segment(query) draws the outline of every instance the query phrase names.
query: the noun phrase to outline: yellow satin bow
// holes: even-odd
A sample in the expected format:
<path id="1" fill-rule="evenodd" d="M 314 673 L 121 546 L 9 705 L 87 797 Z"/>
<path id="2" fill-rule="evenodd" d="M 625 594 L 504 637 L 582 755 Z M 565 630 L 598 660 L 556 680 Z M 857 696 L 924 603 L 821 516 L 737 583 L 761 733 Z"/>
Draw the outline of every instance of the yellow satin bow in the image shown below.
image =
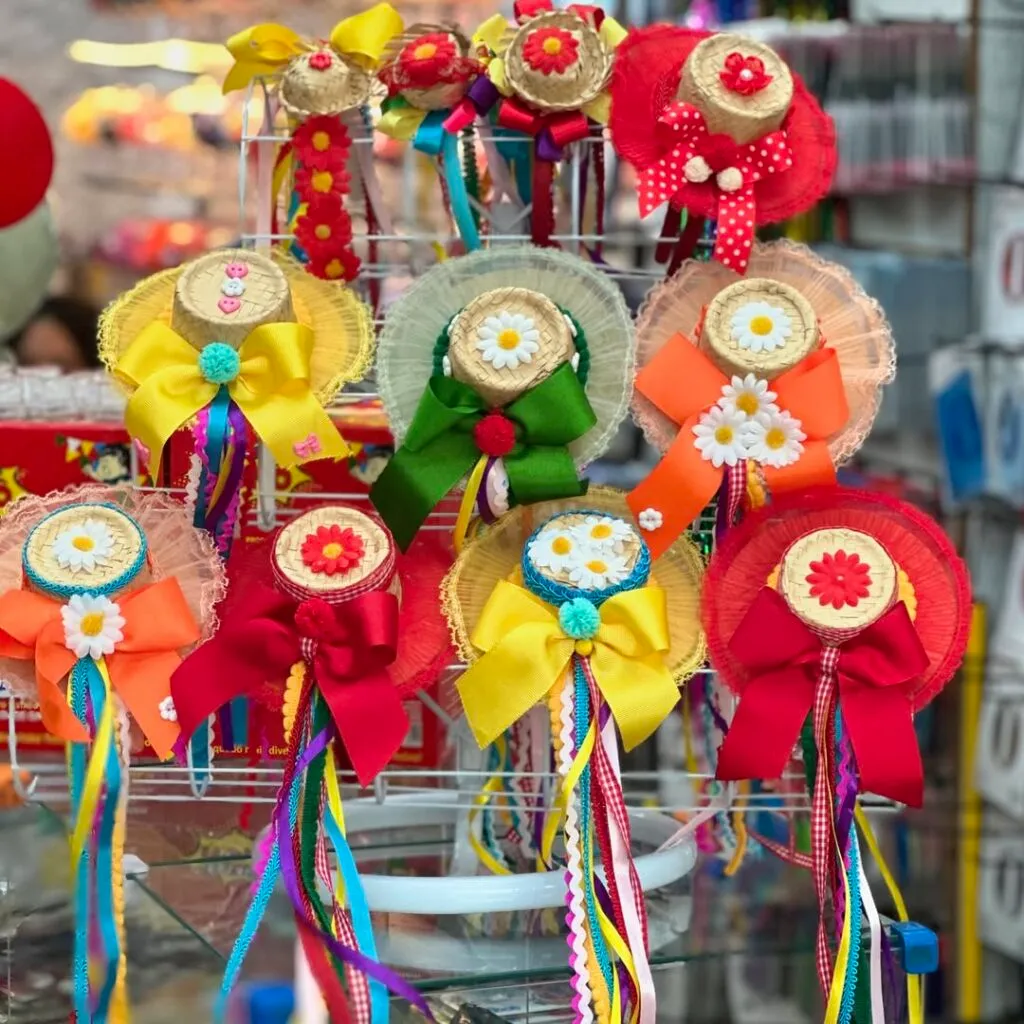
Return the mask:
<path id="1" fill-rule="evenodd" d="M 285 26 L 275 23 L 261 23 L 234 35 L 227 41 L 227 47 L 235 61 L 224 81 L 223 89 L 225 93 L 245 88 L 254 78 L 274 74 L 296 57 L 312 48 L 298 34 Z M 370 68 L 379 61 L 388 42 L 403 30 L 403 22 L 396 10 L 389 3 L 379 3 L 368 10 L 339 22 L 330 33 L 330 43 L 334 50 Z"/>
<path id="2" fill-rule="evenodd" d="M 666 598 L 662 588 L 651 586 L 614 595 L 600 606 L 600 627 L 592 640 L 575 640 L 565 634 L 559 624 L 558 611 L 516 584 L 501 580 L 490 595 L 472 635 L 472 643 L 486 653 L 464 673 L 457 685 L 469 724 L 481 748 L 490 743 L 548 693 L 569 668 L 574 652 L 589 656 L 594 678 L 617 723 L 626 749 L 631 750 L 655 731 L 679 701 L 679 690 L 663 659 L 670 645 Z"/>
<path id="3" fill-rule="evenodd" d="M 313 333 L 307 326 L 296 323 L 272 323 L 258 326 L 245 338 L 238 351 L 238 371 L 234 379 L 223 385 L 209 381 L 200 370 L 200 351 L 166 325 L 158 322 L 148 325 L 122 355 L 114 372 L 136 389 L 127 403 L 125 421 L 129 433 L 148 448 L 151 474 L 156 475 L 164 446 L 173 433 L 213 400 L 222 385 L 229 395 L 281 466 L 290 467 L 315 458 L 343 458 L 350 450 L 310 388 L 310 362 L 313 346 Z"/>

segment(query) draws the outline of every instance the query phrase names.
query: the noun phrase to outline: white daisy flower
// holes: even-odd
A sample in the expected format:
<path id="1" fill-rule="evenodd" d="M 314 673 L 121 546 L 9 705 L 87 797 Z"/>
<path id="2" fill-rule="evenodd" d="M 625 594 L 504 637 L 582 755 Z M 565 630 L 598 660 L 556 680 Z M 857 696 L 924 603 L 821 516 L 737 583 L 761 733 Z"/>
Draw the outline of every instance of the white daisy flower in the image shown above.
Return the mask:
<path id="1" fill-rule="evenodd" d="M 574 561 L 581 546 L 572 532 L 567 529 L 554 526 L 539 533 L 528 545 L 528 556 L 531 562 L 536 568 L 549 570 L 555 574 L 567 570 Z"/>
<path id="2" fill-rule="evenodd" d="M 747 417 L 738 411 L 728 411 L 716 406 L 701 416 L 698 424 L 692 428 L 696 439 L 695 445 L 704 459 L 710 461 L 716 469 L 723 465 L 734 466 L 747 455 L 744 439 L 744 427 Z"/>
<path id="3" fill-rule="evenodd" d="M 52 543 L 52 553 L 59 566 L 70 570 L 75 573 L 82 572 L 89 573 L 94 571 L 98 565 L 105 565 L 113 550 L 114 538 L 106 524 L 97 520 L 87 519 L 81 523 L 60 532 Z"/>
<path id="4" fill-rule="evenodd" d="M 772 413 L 765 413 L 748 422 L 743 430 L 749 456 L 762 464 L 775 468 L 781 468 L 796 462 L 801 456 L 806 435 L 802 430 L 800 421 L 785 411 L 777 410 Z"/>
<path id="5" fill-rule="evenodd" d="M 625 558 L 610 552 L 580 549 L 569 569 L 569 577 L 571 582 L 582 590 L 601 590 L 621 582 L 630 574 Z"/>
<path id="6" fill-rule="evenodd" d="M 573 527 L 573 531 L 581 543 L 591 550 L 604 552 L 609 551 L 619 554 L 623 552 L 626 543 L 636 538 L 633 528 L 624 520 L 609 516 L 588 515 L 583 522 Z"/>
<path id="7" fill-rule="evenodd" d="M 476 346 L 484 360 L 498 369 L 515 369 L 522 363 L 529 363 L 540 346 L 540 333 L 532 319 L 527 316 L 502 310 L 495 316 L 487 317 L 478 330 Z"/>
<path id="8" fill-rule="evenodd" d="M 753 353 L 770 352 L 783 346 L 792 335 L 793 330 L 790 318 L 783 309 L 763 301 L 753 301 L 745 304 L 738 308 L 731 318 L 731 332 L 733 338 L 739 346 Z"/>
<path id="9" fill-rule="evenodd" d="M 768 382 L 751 373 L 743 377 L 733 376 L 730 383 L 724 386 L 718 404 L 725 412 L 737 412 L 749 419 L 761 413 L 772 413 L 778 411 L 774 401 L 777 396 L 775 392 L 769 390 Z"/>
<path id="10" fill-rule="evenodd" d="M 638 516 L 638 522 L 641 528 L 646 531 L 654 531 L 660 529 L 664 522 L 663 514 L 657 509 L 653 507 L 648 507 L 640 512 Z"/>
<path id="11" fill-rule="evenodd" d="M 116 645 L 124 639 L 122 630 L 126 620 L 121 616 L 119 605 L 103 595 L 73 595 L 66 606 L 61 608 L 66 646 L 79 658 L 91 657 L 97 659 L 114 651 Z"/>
<path id="12" fill-rule="evenodd" d="M 175 705 L 172 697 L 168 696 L 163 699 L 158 706 L 159 713 L 162 719 L 171 722 L 177 722 L 178 717 Z"/>

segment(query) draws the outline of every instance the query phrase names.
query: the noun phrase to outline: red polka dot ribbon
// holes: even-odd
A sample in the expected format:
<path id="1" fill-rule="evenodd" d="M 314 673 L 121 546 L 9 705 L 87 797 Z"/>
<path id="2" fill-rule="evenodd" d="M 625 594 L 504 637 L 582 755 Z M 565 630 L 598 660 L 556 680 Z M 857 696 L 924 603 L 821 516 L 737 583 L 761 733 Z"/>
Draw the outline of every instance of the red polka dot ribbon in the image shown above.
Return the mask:
<path id="1" fill-rule="evenodd" d="M 706 203 L 709 191 L 716 198 L 718 230 L 713 258 L 741 274 L 746 271 L 752 247 L 756 222 L 756 184 L 769 176 L 789 170 L 794 165 L 785 130 L 778 130 L 746 144 L 737 144 L 727 135 L 710 133 L 701 110 L 689 104 L 678 102 L 668 105 L 658 120 L 671 139 L 671 147 L 664 157 L 641 172 L 639 186 L 640 213 L 643 218 L 667 201 L 678 209 L 691 206 L 699 196 Z"/>

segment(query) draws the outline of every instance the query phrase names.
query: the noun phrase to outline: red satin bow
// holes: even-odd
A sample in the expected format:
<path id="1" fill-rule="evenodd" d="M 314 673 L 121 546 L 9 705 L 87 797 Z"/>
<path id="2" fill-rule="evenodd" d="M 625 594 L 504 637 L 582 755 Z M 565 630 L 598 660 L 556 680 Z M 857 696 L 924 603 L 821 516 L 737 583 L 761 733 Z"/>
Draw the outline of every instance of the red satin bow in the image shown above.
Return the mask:
<path id="1" fill-rule="evenodd" d="M 183 662 L 171 679 L 171 688 L 183 736 L 189 737 L 204 719 L 235 697 L 254 694 L 270 681 L 284 681 L 294 663 L 305 660 L 322 697 L 328 705 L 359 782 L 367 786 L 400 746 L 408 730 L 408 720 L 399 694 L 385 668 L 396 656 L 398 632 L 398 599 L 387 591 L 372 591 L 335 606 L 316 598 L 301 604 L 269 587 L 258 587 L 247 601 L 244 615 L 222 625 L 215 637 Z"/>
<path id="2" fill-rule="evenodd" d="M 522 132 L 535 137 L 547 147 L 552 146 L 557 150 L 572 142 L 586 138 L 589 133 L 589 123 L 587 118 L 580 110 L 546 114 L 533 111 L 514 99 L 503 99 L 499 108 L 498 121 L 504 127 Z M 552 151 L 541 154 L 546 159 L 559 159 L 560 155 Z"/>
<path id="3" fill-rule="evenodd" d="M 662 158 L 641 172 L 638 188 L 641 217 L 645 217 L 663 203 L 670 202 L 675 209 L 692 208 L 706 212 L 709 206 L 716 211 L 718 229 L 714 258 L 739 273 L 745 273 L 750 257 L 756 222 L 756 184 L 767 176 L 785 172 L 792 166 L 792 154 L 784 129 L 772 132 L 747 144 L 737 144 L 727 135 L 710 133 L 702 113 L 693 105 L 674 101 L 666 107 L 658 119 L 669 135 L 669 149 Z M 687 164 L 694 161 L 688 174 Z"/>
<path id="4" fill-rule="evenodd" d="M 720 749 L 717 777 L 726 780 L 778 778 L 786 767 L 803 724 L 812 707 L 820 672 L 822 641 L 790 609 L 782 596 L 767 586 L 761 590 L 730 641 L 730 648 L 749 676 L 728 733 Z M 923 798 L 923 770 L 913 722 L 910 685 L 927 667 L 930 662 L 904 604 L 900 601 L 876 622 L 840 645 L 837 669 L 838 703 L 854 750 L 862 789 L 913 806 L 920 806 Z"/>
<path id="5" fill-rule="evenodd" d="M 538 15 L 551 12 L 555 10 L 552 0 L 517 0 L 514 4 L 514 16 L 516 21 L 520 23 Z M 603 9 L 593 4 L 571 4 L 566 8 L 599 29 L 605 16 Z"/>

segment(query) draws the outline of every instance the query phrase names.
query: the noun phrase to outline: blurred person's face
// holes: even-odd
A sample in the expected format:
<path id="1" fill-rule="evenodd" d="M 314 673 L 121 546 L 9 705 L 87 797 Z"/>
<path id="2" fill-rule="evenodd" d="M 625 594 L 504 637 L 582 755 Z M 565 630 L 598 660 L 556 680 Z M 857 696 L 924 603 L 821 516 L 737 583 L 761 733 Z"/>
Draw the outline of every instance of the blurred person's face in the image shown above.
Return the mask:
<path id="1" fill-rule="evenodd" d="M 56 319 L 49 317 L 43 317 L 32 322 L 24 331 L 17 346 L 17 358 L 20 365 L 27 366 L 57 366 L 65 373 L 86 368 L 86 361 L 72 334 Z"/>

